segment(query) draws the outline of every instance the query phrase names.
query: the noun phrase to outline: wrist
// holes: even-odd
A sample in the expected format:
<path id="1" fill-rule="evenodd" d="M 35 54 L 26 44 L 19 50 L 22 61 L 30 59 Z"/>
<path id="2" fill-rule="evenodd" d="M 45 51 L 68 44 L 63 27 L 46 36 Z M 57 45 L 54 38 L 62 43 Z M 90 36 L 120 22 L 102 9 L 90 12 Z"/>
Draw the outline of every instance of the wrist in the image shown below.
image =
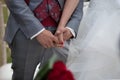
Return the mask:
<path id="1" fill-rule="evenodd" d="M 65 24 L 63 23 L 59 23 L 58 28 L 61 27 L 65 27 Z"/>
<path id="2" fill-rule="evenodd" d="M 45 30 L 44 28 L 35 34 L 30 38 L 31 40 L 37 36 Z"/>

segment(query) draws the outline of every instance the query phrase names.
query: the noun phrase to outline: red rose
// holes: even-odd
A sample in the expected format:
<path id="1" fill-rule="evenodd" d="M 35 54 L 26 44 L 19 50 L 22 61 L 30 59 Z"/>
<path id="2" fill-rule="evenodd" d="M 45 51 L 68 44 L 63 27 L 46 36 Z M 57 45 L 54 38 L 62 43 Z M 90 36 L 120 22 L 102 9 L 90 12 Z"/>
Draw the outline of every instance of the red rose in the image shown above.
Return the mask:
<path id="1" fill-rule="evenodd" d="M 54 63 L 56 64 L 53 65 L 53 69 L 49 72 L 48 76 L 48 80 L 75 80 L 71 72 L 68 70 L 67 69 L 63 62 L 62 61 L 58 61 Z"/>
<path id="2" fill-rule="evenodd" d="M 62 61 L 56 61 L 53 66 L 53 69 L 60 70 L 58 71 L 62 71 L 66 70 L 66 67 Z"/>

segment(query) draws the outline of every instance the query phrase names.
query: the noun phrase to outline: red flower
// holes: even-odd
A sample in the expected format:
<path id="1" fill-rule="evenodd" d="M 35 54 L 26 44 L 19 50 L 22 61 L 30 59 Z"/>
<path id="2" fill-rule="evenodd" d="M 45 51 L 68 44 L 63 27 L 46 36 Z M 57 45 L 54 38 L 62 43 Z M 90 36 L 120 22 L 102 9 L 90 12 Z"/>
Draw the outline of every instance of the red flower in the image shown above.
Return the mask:
<path id="1" fill-rule="evenodd" d="M 68 70 L 67 69 L 63 62 L 62 61 L 58 61 L 54 63 L 56 64 L 53 65 L 53 69 L 49 72 L 48 77 L 48 79 L 46 80 L 75 80 L 71 72 Z"/>
<path id="2" fill-rule="evenodd" d="M 57 60 L 57 56 L 56 55 L 52 55 L 54 56 L 49 60 L 47 64 L 42 67 L 38 72 L 37 75 L 36 75 L 34 80 L 75 80 L 72 73 L 68 70 L 67 69 L 66 65 L 61 61 L 59 61 Z"/>

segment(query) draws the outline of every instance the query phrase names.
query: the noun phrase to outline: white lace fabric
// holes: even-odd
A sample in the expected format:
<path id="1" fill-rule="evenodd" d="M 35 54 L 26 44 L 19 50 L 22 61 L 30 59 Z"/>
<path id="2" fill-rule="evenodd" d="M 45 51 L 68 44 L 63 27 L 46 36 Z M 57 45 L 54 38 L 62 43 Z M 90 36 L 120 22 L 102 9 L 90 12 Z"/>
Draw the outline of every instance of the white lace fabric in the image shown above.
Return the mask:
<path id="1" fill-rule="evenodd" d="M 91 0 L 88 9 L 86 13 L 83 17 L 79 30 L 79 34 L 77 38 L 78 39 L 74 41 L 71 46 L 74 46 L 74 50 L 72 47 L 70 52 L 71 53 L 68 58 L 68 68 L 73 71 L 74 74 L 76 78 L 76 80 L 120 80 L 120 4 L 117 2 L 120 0 Z"/>

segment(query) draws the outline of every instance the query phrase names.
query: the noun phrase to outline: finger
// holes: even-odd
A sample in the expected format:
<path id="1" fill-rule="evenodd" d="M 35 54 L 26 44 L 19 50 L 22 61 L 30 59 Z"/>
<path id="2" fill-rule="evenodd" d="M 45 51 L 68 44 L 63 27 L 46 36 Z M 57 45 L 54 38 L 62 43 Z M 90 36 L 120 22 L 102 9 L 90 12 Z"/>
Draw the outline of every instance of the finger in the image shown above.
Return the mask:
<path id="1" fill-rule="evenodd" d="M 63 44 L 55 44 L 55 47 L 63 47 Z"/>
<path id="2" fill-rule="evenodd" d="M 51 43 L 49 41 L 49 44 L 47 44 L 47 48 L 49 48 L 53 47 Z"/>
<path id="3" fill-rule="evenodd" d="M 47 44 L 43 44 L 43 47 L 46 48 L 48 47 Z"/>
<path id="4" fill-rule="evenodd" d="M 63 34 L 59 34 L 58 37 L 59 43 L 61 43 L 62 45 L 63 41 Z"/>
<path id="5" fill-rule="evenodd" d="M 58 37 L 54 36 L 53 38 L 52 36 L 52 41 L 54 45 L 58 43 L 59 43 Z"/>
<path id="6" fill-rule="evenodd" d="M 55 36 L 57 36 L 61 34 L 62 32 L 59 30 L 57 30 L 55 34 Z"/>
<path id="7" fill-rule="evenodd" d="M 44 48 L 48 48 L 47 47 L 46 43 L 42 41 L 41 43 L 39 39 L 38 41 Z"/>
<path id="8" fill-rule="evenodd" d="M 63 40 L 66 41 L 67 36 L 67 32 L 64 32 L 63 35 Z"/>
<path id="9" fill-rule="evenodd" d="M 53 37 L 54 38 L 51 38 L 49 39 L 47 44 L 48 48 L 53 47 L 54 47 L 54 43 L 55 43 L 54 39 L 57 39 Z"/>
<path id="10" fill-rule="evenodd" d="M 70 36 L 66 34 L 63 38 L 64 41 L 66 41 L 70 39 Z"/>
<path id="11" fill-rule="evenodd" d="M 67 32 L 68 30 L 66 27 L 63 31 L 63 33 Z"/>
<path id="12" fill-rule="evenodd" d="M 49 43 L 49 47 L 54 47 L 54 42 L 51 40 Z"/>
<path id="13" fill-rule="evenodd" d="M 63 39 L 64 41 L 68 40 L 72 37 L 72 33 L 68 30 L 70 29 L 66 29 L 64 33 L 63 34 Z"/>

